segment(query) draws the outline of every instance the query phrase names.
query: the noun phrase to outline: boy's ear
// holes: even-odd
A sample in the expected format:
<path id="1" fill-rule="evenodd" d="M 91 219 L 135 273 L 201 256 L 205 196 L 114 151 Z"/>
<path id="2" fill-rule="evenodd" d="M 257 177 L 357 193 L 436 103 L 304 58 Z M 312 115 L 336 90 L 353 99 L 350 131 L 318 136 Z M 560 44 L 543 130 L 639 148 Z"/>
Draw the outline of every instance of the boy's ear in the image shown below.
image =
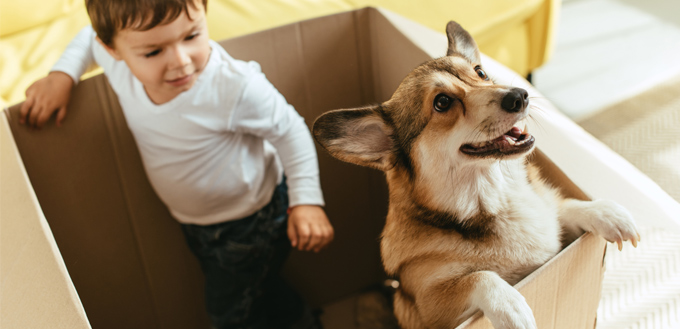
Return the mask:
<path id="1" fill-rule="evenodd" d="M 118 60 L 122 60 L 122 58 L 115 49 L 107 45 L 97 36 L 96 39 L 99 44 L 115 59 Z"/>
<path id="2" fill-rule="evenodd" d="M 380 106 L 363 108 L 338 110 L 328 112 L 317 118 L 313 126 L 313 133 L 315 140 L 333 156 L 344 161 L 385 171 L 393 167 L 394 159 L 393 153 L 394 143 L 392 136 L 392 129 L 384 120 L 379 110 Z"/>
<path id="3" fill-rule="evenodd" d="M 448 47 L 447 56 L 458 54 L 464 57 L 474 64 L 481 64 L 481 62 L 477 44 L 467 31 L 454 21 L 450 21 L 447 25 L 446 30 L 448 41 Z"/>

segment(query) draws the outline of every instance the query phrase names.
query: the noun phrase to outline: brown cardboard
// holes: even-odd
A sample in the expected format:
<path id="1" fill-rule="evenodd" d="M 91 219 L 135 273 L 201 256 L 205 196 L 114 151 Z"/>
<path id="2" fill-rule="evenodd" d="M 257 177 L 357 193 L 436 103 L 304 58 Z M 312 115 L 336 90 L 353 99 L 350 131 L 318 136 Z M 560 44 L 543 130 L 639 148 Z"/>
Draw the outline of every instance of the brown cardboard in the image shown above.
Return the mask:
<path id="1" fill-rule="evenodd" d="M 39 328 L 72 329 L 90 328 L 84 311 L 55 243 L 49 227 L 43 215 L 20 159 L 7 121 L 3 117 L 0 124 L 0 211 L 0 328 Z"/>
<path id="2" fill-rule="evenodd" d="M 570 329 L 577 328 L 595 328 L 596 322 L 596 312 L 600 297 L 602 275 L 604 274 L 603 261 L 605 246 L 602 239 L 591 234 L 587 233 L 566 248 L 557 256 L 528 276 L 515 286 L 526 299 L 534 314 L 538 328 Z M 457 328 L 460 329 L 481 329 L 493 328 L 487 318 L 477 313 Z M 578 273 L 588 273 L 588 275 L 582 275 Z"/>
<path id="3" fill-rule="evenodd" d="M 18 124 L 18 105 L 10 108 L 2 119 L 8 121 L 28 176 L 78 295 L 74 294 L 62 268 L 62 282 L 53 283 L 69 291 L 58 296 L 74 306 L 57 308 L 82 327 L 107 328 L 208 328 L 202 297 L 202 278 L 198 264 L 186 247 L 178 225 L 155 195 L 147 180 L 135 145 L 114 94 L 103 75 L 79 83 L 73 94 L 68 116 L 61 129 L 51 124 L 37 132 Z M 222 42 L 226 49 L 236 58 L 257 60 L 270 80 L 310 124 L 320 114 L 331 109 L 353 107 L 386 100 L 409 71 L 432 56 L 394 23 L 394 14 L 369 8 L 306 21 Z M 326 306 L 324 321 L 327 328 L 350 328 L 353 323 L 351 297 L 385 279 L 380 261 L 378 240 L 387 210 L 386 182 L 381 172 L 339 162 L 318 149 L 322 185 L 327 203 L 326 210 L 336 230 L 336 239 L 328 249 L 318 254 L 294 252 L 285 269 L 286 275 L 314 306 Z M 604 240 L 587 234 L 517 285 L 532 307 L 541 328 L 593 328 L 601 281 Z M 43 274 L 43 263 L 19 272 L 11 267 L 5 272 L 9 260 L 2 257 L 4 305 L 5 275 L 18 276 L 22 273 L 40 273 L 30 279 L 18 280 L 15 290 L 30 287 L 36 282 L 48 284 L 49 276 Z M 556 181 L 578 198 L 586 196 L 540 153 L 536 158 Z M 40 315 L 33 311 L 53 304 L 39 298 L 31 298 L 32 308 L 22 308 L 12 315 L 21 328 Z M 5 197 L 14 192 L 5 187 L 5 161 L 16 161 L 16 155 L 3 156 L 2 209 L 10 206 L 40 213 L 35 203 L 23 205 Z M 5 228 L 24 219 L 23 215 L 2 211 L 3 248 L 15 248 L 16 241 L 5 247 Z M 28 239 L 42 234 L 50 237 L 50 231 L 44 227 L 36 232 L 15 232 Z M 469 328 L 489 328 L 482 318 L 471 324 Z M 45 318 L 67 328 L 62 318 Z M 87 320 L 78 305 L 78 296 L 87 315 Z M 5 321 L 7 309 L 3 306 L 1 317 Z"/>

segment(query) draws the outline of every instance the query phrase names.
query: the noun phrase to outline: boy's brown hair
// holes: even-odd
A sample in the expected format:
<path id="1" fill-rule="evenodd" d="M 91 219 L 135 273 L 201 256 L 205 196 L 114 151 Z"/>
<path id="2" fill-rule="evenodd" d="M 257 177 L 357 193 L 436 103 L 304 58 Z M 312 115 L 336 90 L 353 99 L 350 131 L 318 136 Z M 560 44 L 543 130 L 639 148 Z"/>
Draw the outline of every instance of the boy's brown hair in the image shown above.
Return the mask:
<path id="1" fill-rule="evenodd" d="M 189 15 L 189 6 L 196 10 L 196 1 L 201 1 L 207 11 L 207 0 L 86 0 L 86 7 L 94 30 L 101 41 L 108 46 L 113 48 L 113 40 L 117 32 L 122 30 L 128 28 L 140 31 L 147 31 L 157 26 L 169 23 L 176 19 L 183 12 Z"/>

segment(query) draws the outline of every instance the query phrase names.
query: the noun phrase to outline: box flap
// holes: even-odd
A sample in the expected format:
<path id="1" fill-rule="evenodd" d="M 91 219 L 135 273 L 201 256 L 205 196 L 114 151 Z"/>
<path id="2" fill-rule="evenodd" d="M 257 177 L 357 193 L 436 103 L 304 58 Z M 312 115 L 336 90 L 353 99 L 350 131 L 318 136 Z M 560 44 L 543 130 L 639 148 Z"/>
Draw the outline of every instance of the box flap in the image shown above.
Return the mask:
<path id="1" fill-rule="evenodd" d="M 50 229 L 43 215 L 20 159 L 4 112 L 0 112 L 0 176 L 2 180 L 0 187 L 0 282 L 0 328 L 62 328 L 67 329 L 90 328 L 87 317 L 66 268 Z M 40 307 L 36 308 L 36 300 L 42 301 Z"/>
<path id="2" fill-rule="evenodd" d="M 602 238 L 587 233 L 562 251 L 559 255 L 548 262 L 521 281 L 515 286 L 526 299 L 534 314 L 538 328 L 568 329 L 579 328 L 595 328 L 597 307 L 600 299 L 602 279 L 604 273 L 603 260 L 606 247 L 605 242 Z M 458 327 L 458 329 L 483 329 L 492 328 L 491 322 L 479 312 Z"/>

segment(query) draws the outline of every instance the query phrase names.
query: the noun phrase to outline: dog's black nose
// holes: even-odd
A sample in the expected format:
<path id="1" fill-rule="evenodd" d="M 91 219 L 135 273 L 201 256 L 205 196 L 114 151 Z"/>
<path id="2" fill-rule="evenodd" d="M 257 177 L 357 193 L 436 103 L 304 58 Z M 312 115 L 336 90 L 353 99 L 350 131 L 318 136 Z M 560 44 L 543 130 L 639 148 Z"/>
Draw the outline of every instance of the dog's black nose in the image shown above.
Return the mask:
<path id="1" fill-rule="evenodd" d="M 504 96 L 501 103 L 501 107 L 506 111 L 511 113 L 520 111 L 524 109 L 528 104 L 528 92 L 521 88 L 513 88 Z"/>

